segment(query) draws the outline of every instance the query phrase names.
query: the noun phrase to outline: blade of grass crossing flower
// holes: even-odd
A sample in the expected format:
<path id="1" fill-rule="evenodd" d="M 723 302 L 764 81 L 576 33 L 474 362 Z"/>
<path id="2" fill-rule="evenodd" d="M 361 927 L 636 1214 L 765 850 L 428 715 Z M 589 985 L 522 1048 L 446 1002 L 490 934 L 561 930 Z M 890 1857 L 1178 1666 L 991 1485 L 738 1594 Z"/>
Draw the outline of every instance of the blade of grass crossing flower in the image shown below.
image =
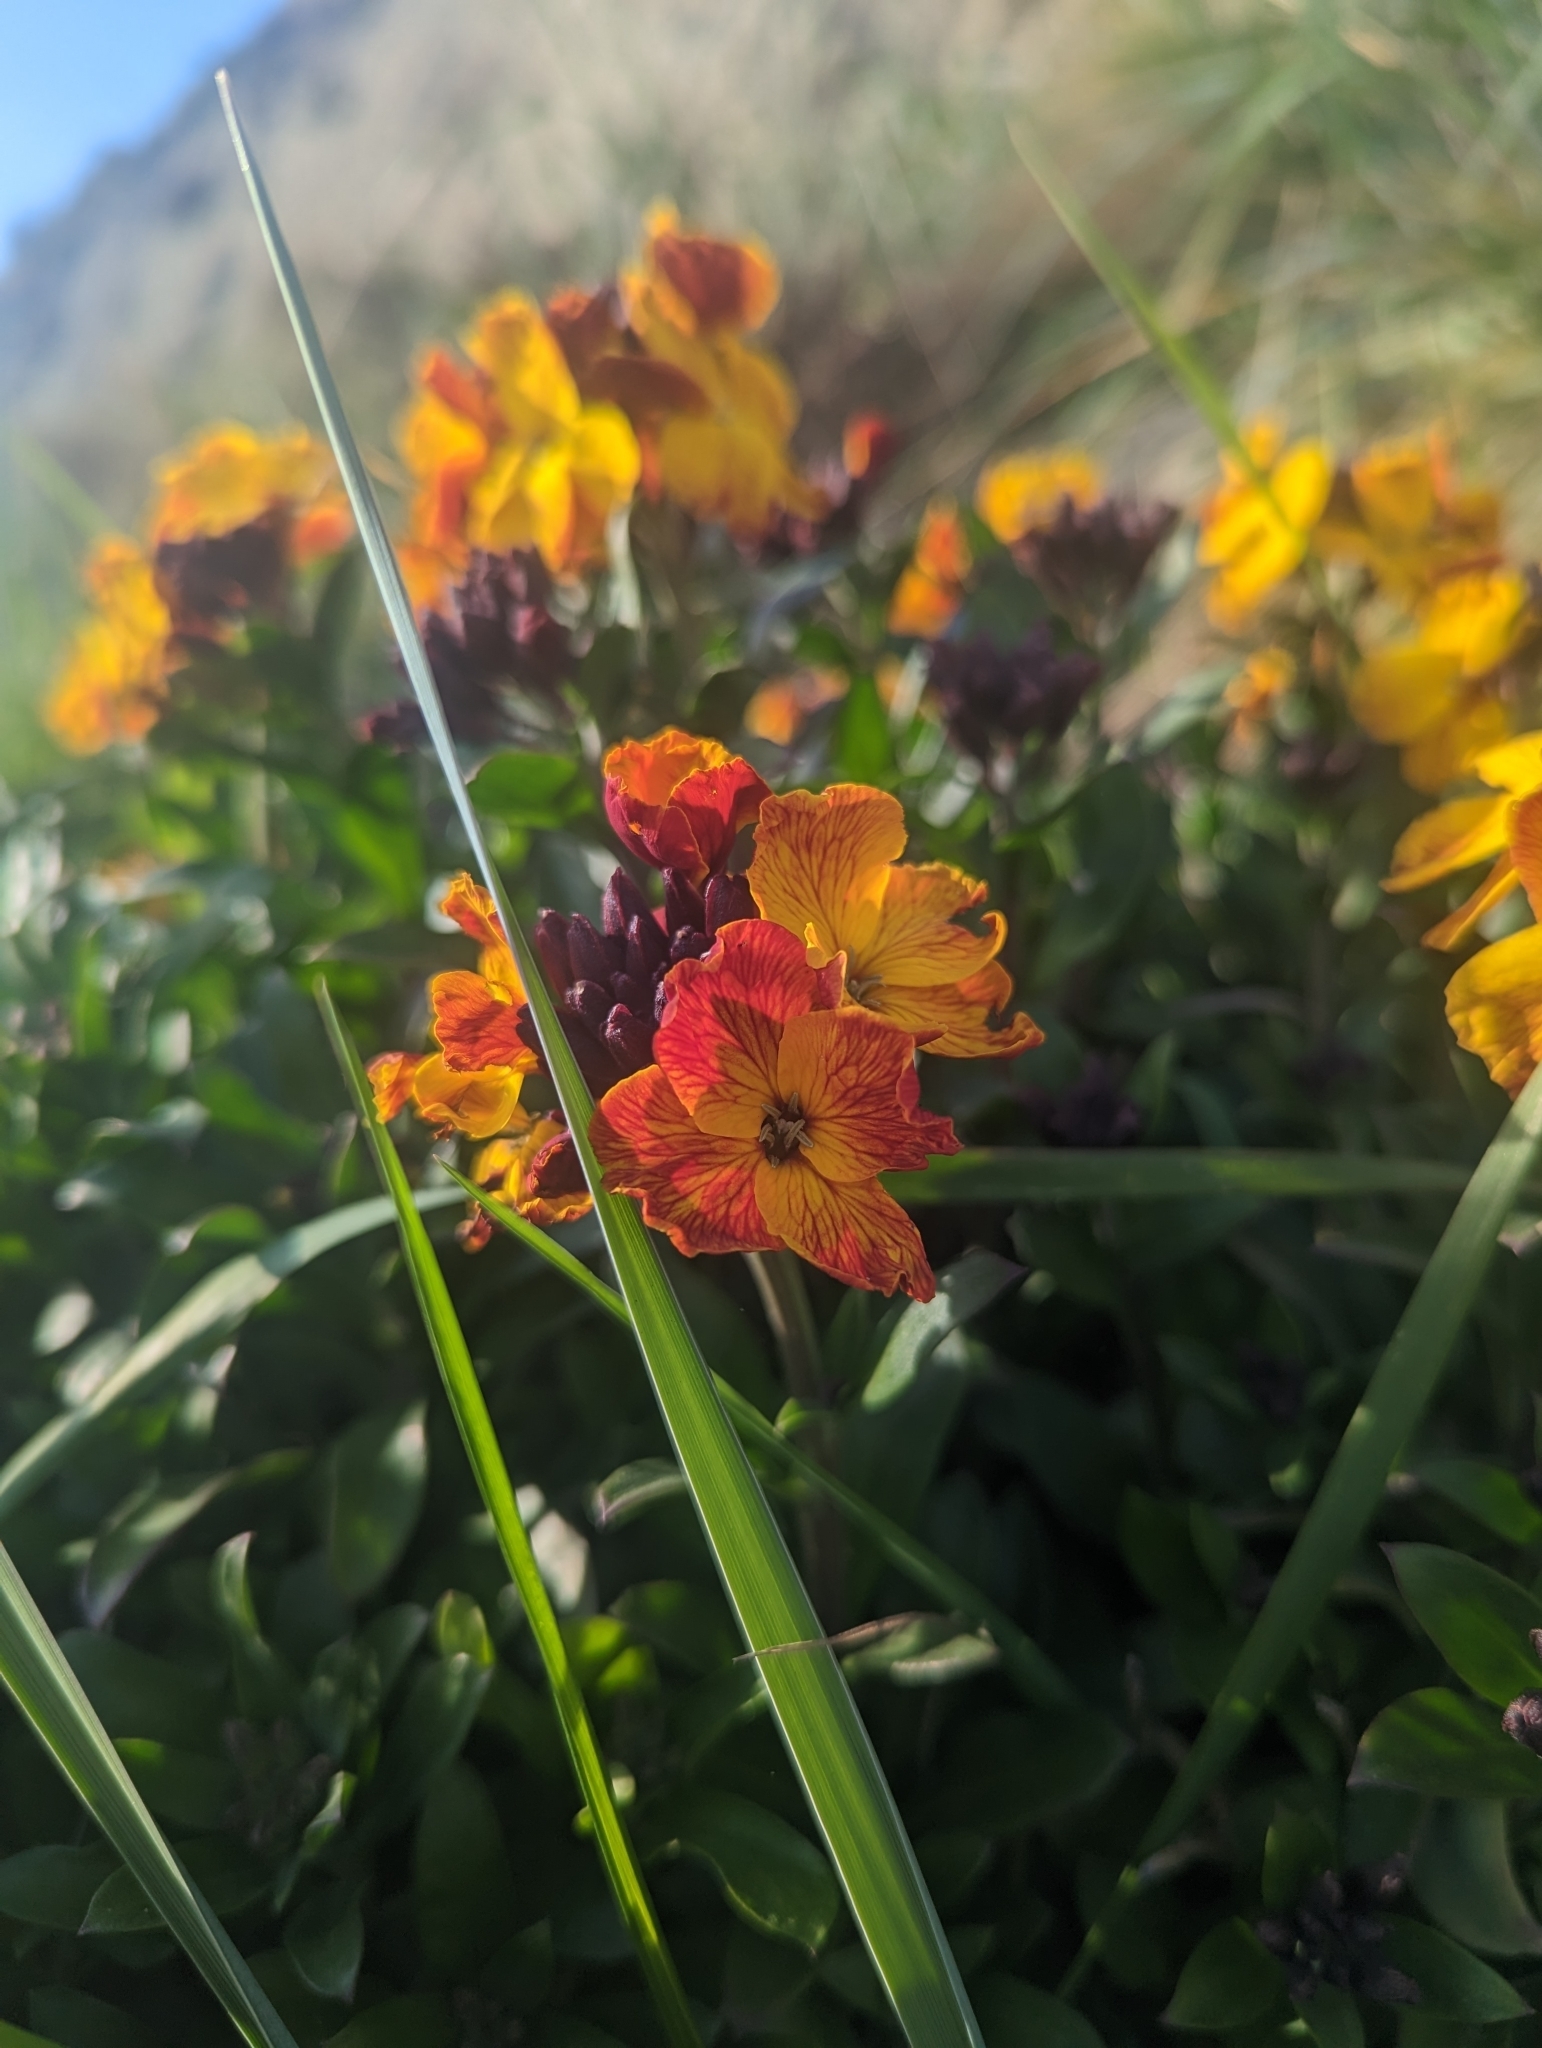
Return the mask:
<path id="1" fill-rule="evenodd" d="M 595 1839 L 613 1894 L 670 2040 L 679 2048 L 697 2048 L 698 2032 L 657 1919 L 642 1871 L 614 1798 L 608 1771 L 516 1501 L 515 1492 L 442 1271 L 395 1148 L 380 1122 L 365 1072 L 324 982 L 317 983 L 317 995 L 329 1037 L 395 1212 L 403 1252 L 419 1308 L 466 1451 L 544 1666 L 573 1771 L 593 1822 Z"/>
<path id="2" fill-rule="evenodd" d="M 7 1552 L 0 1545 L 0 1679 L 74 1791 L 252 2048 L 296 2048 L 292 2037 L 202 1895 L 188 1877 L 151 1816 L 106 1731 Z"/>
<path id="3" fill-rule="evenodd" d="M 755 1651 L 806 1639 L 809 1652 L 768 1660 L 764 1676 L 781 1733 L 871 1959 L 905 2033 L 916 2048 L 982 2048 L 981 2037 L 953 1957 L 875 1752 L 800 1579 L 634 1203 L 606 1193 L 587 1133 L 593 1102 L 563 1034 L 535 952 L 514 915 L 467 792 L 408 595 L 288 248 L 221 72 L 218 82 L 233 143 L 377 585 L 476 866 L 503 919 L 547 1064 L 595 1202 L 595 1208 L 668 1432 L 747 1647 Z"/>
<path id="4" fill-rule="evenodd" d="M 721 1375 L 713 1374 L 717 1391 L 739 1436 L 832 1501 L 855 1528 L 892 1564 L 946 1609 L 960 1613 L 987 1629 L 998 1647 L 1005 1668 L 1027 1700 L 1047 1707 L 1074 1708 L 1083 1703 L 1068 1679 L 1022 1630 L 975 1586 L 865 1498 L 792 1443 Z M 448 1169 L 498 1224 L 535 1250 L 588 1294 L 597 1305 L 630 1331 L 632 1321 L 623 1298 L 547 1234 L 452 1169 Z"/>
<path id="5" fill-rule="evenodd" d="M 1479 1164 L 1422 1275 L 1353 1415 L 1270 1592 L 1208 1712 L 1205 1723 L 1107 1906 L 1093 1923 L 1061 1989 L 1068 1995 L 1107 1946 L 1124 1906 L 1145 1882 L 1141 1866 L 1188 1824 L 1244 1744 L 1318 1617 L 1347 1558 L 1362 1540 L 1384 1496 L 1386 1482 L 1431 1397 L 1481 1285 L 1501 1227 L 1542 1143 L 1542 1074 L 1532 1076 Z"/>
<path id="6" fill-rule="evenodd" d="M 1459 1164 L 1388 1156 L 1211 1148 L 1059 1149 L 969 1149 L 935 1160 L 922 1172 L 886 1176 L 885 1185 L 906 1206 L 1001 1200 L 1060 1202 L 1119 1200 L 1144 1201 L 1229 1194 L 1282 1198 L 1330 1198 L 1380 1194 L 1459 1194 L 1468 1181 L 1468 1170 Z"/>

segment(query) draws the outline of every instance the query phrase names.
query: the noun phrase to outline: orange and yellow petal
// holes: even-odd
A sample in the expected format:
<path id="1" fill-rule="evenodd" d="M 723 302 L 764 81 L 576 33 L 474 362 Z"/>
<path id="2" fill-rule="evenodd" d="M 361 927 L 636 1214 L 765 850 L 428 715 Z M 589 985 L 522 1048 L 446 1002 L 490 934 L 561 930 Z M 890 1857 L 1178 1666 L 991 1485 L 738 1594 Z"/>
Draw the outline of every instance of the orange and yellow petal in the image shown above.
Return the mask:
<path id="1" fill-rule="evenodd" d="M 1065 447 L 1008 455 L 987 466 L 979 478 L 974 503 L 981 518 L 996 538 L 1010 546 L 1034 529 L 1053 523 L 1065 498 L 1080 508 L 1091 507 L 1103 494 L 1103 478 L 1099 465 L 1081 448 Z"/>
<path id="2" fill-rule="evenodd" d="M 1451 951 L 1463 942 L 1487 914 L 1522 884 L 1508 850 L 1499 856 L 1487 876 L 1464 902 L 1424 934 L 1420 943 L 1434 951 Z"/>
<path id="3" fill-rule="evenodd" d="M 949 498 L 932 499 L 924 512 L 911 559 L 895 586 L 886 620 L 890 633 L 933 640 L 944 634 L 961 607 L 973 563 L 972 552 L 955 504 Z"/>
<path id="4" fill-rule="evenodd" d="M 1026 1012 L 1007 1013 L 1014 989 L 1011 977 L 997 960 L 954 986 L 909 986 L 883 983 L 864 996 L 865 1006 L 914 1035 L 921 1051 L 950 1058 L 1011 1058 L 1043 1042 L 1043 1033 Z"/>
<path id="5" fill-rule="evenodd" d="M 462 339 L 468 357 L 487 375 L 505 426 L 522 440 L 538 439 L 555 425 L 571 426 L 578 417 L 581 400 L 559 343 L 534 300 L 520 291 L 505 291 L 484 304 Z"/>
<path id="6" fill-rule="evenodd" d="M 1493 1080 L 1513 1096 L 1518 1094 L 1542 1057 L 1542 926 L 1531 926 L 1483 948 L 1455 972 L 1446 990 L 1447 1015 L 1459 1044 L 1482 1058 Z"/>
<path id="7" fill-rule="evenodd" d="M 903 1115 L 901 1089 L 913 1063 L 913 1042 L 906 1031 L 853 1007 L 834 1011 L 812 1012 L 789 1020 L 781 1032 L 774 1100 L 786 1104 L 796 1097 L 807 1128 L 806 1160 L 823 1178 L 844 1184 L 869 1179 L 883 1170 L 924 1169 L 929 1154 L 922 1133 Z"/>
<path id="8" fill-rule="evenodd" d="M 1348 682 L 1347 699 L 1351 715 L 1372 738 L 1387 744 L 1407 744 L 1448 717 L 1455 702 L 1462 667 L 1459 658 L 1450 652 L 1412 645 L 1384 650 L 1366 657 Z"/>
<path id="9" fill-rule="evenodd" d="M 758 816 L 769 789 L 752 766 L 716 742 L 667 727 L 647 741 L 626 740 L 611 748 L 603 760 L 607 819 L 624 845 L 657 867 L 679 867 L 697 882 L 724 868 L 739 832 Z"/>
<path id="10" fill-rule="evenodd" d="M 332 474 L 330 457 L 305 429 L 296 427 L 265 436 L 240 423 L 225 422 L 206 429 L 190 443 L 158 462 L 151 471 L 158 489 L 148 518 L 153 545 L 227 534 L 260 518 L 276 504 L 301 502 L 319 492 Z"/>
<path id="11" fill-rule="evenodd" d="M 589 1135 L 609 1190 L 638 1198 L 646 1224 L 667 1234 L 682 1254 L 780 1249 L 781 1241 L 763 1219 L 756 1197 L 756 1168 L 764 1161 L 758 1142 L 707 1135 L 695 1124 L 659 1066 L 650 1066 L 612 1086 L 596 1109 Z"/>
<path id="12" fill-rule="evenodd" d="M 644 255 L 663 304 L 683 331 L 695 333 L 752 332 L 763 324 L 780 296 L 780 272 L 770 252 L 757 241 L 728 241 L 682 230 L 674 207 L 659 204 L 646 216 Z"/>
<path id="13" fill-rule="evenodd" d="M 1390 872 L 1382 886 L 1390 893 L 1407 893 L 1501 853 L 1507 842 L 1506 818 L 1511 802 L 1506 795 L 1454 799 L 1419 816 L 1402 832 L 1393 850 Z"/>
<path id="14" fill-rule="evenodd" d="M 517 1107 L 523 1074 L 501 1066 L 474 1072 L 456 1071 L 439 1055 L 429 1055 L 422 1063 L 413 1077 L 412 1102 L 419 1115 L 445 1134 L 454 1129 L 475 1140 L 492 1138 L 506 1126 Z"/>
<path id="15" fill-rule="evenodd" d="M 377 1114 L 382 1122 L 389 1123 L 411 1101 L 417 1073 L 429 1056 L 390 1051 L 378 1055 L 369 1062 L 366 1071 L 372 1088 Z"/>
<path id="16" fill-rule="evenodd" d="M 988 965 L 1000 951 L 1006 937 L 1006 920 L 998 911 L 981 912 L 981 930 L 977 932 L 953 921 L 963 911 L 977 909 L 987 895 L 986 885 L 943 863 L 895 864 L 888 871 L 881 898 L 879 922 L 874 938 L 860 949 L 860 961 L 854 970 L 864 978 L 907 985 L 932 986 L 959 982 Z"/>
<path id="17" fill-rule="evenodd" d="M 743 920 L 723 927 L 713 948 L 703 959 L 682 961 L 669 973 L 668 1000 L 654 1043 L 655 1057 L 686 1109 L 706 1131 L 728 1138 L 756 1140 L 769 1104 L 778 1098 L 779 1047 L 785 1022 L 812 1009 L 818 997 L 817 977 L 807 964 L 804 947 L 793 934 L 762 920 Z"/>
<path id="18" fill-rule="evenodd" d="M 579 1219 L 592 1208 L 592 1198 L 586 1187 L 550 1194 L 539 1188 L 541 1159 L 554 1144 L 568 1137 L 567 1127 L 559 1118 L 544 1114 L 533 1116 L 522 1109 L 516 1111 L 508 1129 L 483 1148 L 472 1164 L 471 1178 L 515 1209 L 522 1217 L 543 1227 Z"/>
<path id="19" fill-rule="evenodd" d="M 1476 759 L 1506 737 L 1510 727 L 1509 716 L 1500 700 L 1481 690 L 1457 702 L 1450 715 L 1406 746 L 1400 757 L 1400 771 L 1405 782 L 1414 789 L 1433 794 L 1470 771 Z"/>
<path id="20" fill-rule="evenodd" d="M 1502 568 L 1453 575 L 1438 583 L 1419 615 L 1420 645 L 1456 657 L 1462 676 L 1471 678 L 1487 673 L 1511 652 L 1527 624 L 1529 593 L 1525 579 L 1514 569 Z"/>
<path id="21" fill-rule="evenodd" d="M 845 697 L 851 684 L 844 670 L 811 664 L 784 676 L 774 677 L 756 689 L 744 712 L 744 727 L 754 736 L 782 746 L 791 745 L 814 712 Z"/>
<path id="22" fill-rule="evenodd" d="M 779 1166 L 761 1158 L 755 1174 L 755 1190 L 766 1225 L 803 1258 L 845 1283 L 889 1295 L 901 1288 L 920 1302 L 934 1298 L 935 1281 L 917 1230 L 906 1212 L 874 1181 L 832 1184 L 799 1154 Z"/>
<path id="23" fill-rule="evenodd" d="M 478 969 L 481 975 L 507 989 L 516 1003 L 524 1000 L 523 987 L 503 930 L 502 923 L 491 894 L 463 870 L 453 878 L 440 902 L 439 909 L 482 948 Z"/>
<path id="24" fill-rule="evenodd" d="M 748 881 L 763 917 L 803 938 L 813 966 L 822 966 L 840 950 L 857 958 L 877 935 L 890 866 L 904 850 L 907 835 L 902 805 L 893 796 L 862 785 L 837 783 L 819 794 L 799 790 L 769 797 L 761 807 Z"/>
<path id="25" fill-rule="evenodd" d="M 428 991 L 433 1033 L 450 1068 L 462 1073 L 497 1067 L 527 1072 L 538 1066 L 538 1056 L 523 1044 L 517 1027 L 521 1006 L 509 990 L 473 971 L 456 970 L 433 976 Z"/>

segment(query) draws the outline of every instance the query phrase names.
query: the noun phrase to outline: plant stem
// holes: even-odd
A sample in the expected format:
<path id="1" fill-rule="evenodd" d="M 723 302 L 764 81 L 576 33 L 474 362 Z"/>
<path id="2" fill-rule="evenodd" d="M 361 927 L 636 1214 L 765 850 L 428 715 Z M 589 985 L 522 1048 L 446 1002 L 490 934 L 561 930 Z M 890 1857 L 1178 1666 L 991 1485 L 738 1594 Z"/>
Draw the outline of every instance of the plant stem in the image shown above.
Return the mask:
<path id="1" fill-rule="evenodd" d="M 791 1250 L 745 1254 L 783 1363 L 788 1392 L 796 1401 L 817 1411 L 822 1408 L 821 1353 L 818 1333 L 799 1261 Z M 846 1545 L 843 1522 L 827 1494 L 803 1502 L 798 1514 L 805 1574 L 814 1603 L 827 1630 L 837 1633 L 845 1624 Z M 833 1469 L 839 1461 L 834 1417 L 821 1413 L 810 1429 L 816 1459 L 821 1467 Z"/>
<path id="2" fill-rule="evenodd" d="M 608 1770 L 516 1501 L 515 1491 L 449 1292 L 395 1148 L 379 1120 L 359 1058 L 323 982 L 317 982 L 317 992 L 326 1027 L 385 1186 L 395 1200 L 404 1255 L 449 1402 L 511 1578 L 521 1598 L 545 1670 L 573 1770 L 592 1821 L 597 1848 L 668 2037 L 676 2048 L 700 2048 L 698 2031 L 657 1918 L 643 1873 L 615 1800 Z"/>

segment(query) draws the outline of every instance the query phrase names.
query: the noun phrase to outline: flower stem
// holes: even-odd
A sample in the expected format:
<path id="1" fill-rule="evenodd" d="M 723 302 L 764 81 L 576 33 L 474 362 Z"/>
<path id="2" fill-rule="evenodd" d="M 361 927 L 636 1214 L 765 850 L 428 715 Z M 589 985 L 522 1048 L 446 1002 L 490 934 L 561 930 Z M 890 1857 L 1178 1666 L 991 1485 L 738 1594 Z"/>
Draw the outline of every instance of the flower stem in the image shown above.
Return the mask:
<path id="1" fill-rule="evenodd" d="M 787 1389 L 793 1400 L 813 1408 L 822 1405 L 821 1346 L 800 1263 L 791 1250 L 745 1254 L 782 1361 Z M 823 1624 L 832 1631 L 844 1625 L 846 1542 L 843 1520 L 832 1502 L 824 1496 L 804 1501 L 797 1514 L 808 1586 Z M 807 1435 L 817 1463 L 833 1471 L 838 1466 L 838 1447 L 833 1416 L 811 1426 Z"/>

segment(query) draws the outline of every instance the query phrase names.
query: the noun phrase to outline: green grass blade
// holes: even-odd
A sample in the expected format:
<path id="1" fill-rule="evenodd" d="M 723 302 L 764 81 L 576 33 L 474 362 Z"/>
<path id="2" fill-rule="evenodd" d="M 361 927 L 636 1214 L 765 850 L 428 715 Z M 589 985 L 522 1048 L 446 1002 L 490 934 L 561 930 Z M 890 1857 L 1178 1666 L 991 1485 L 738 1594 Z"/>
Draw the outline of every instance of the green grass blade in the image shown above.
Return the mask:
<path id="1" fill-rule="evenodd" d="M 0 1678 L 57 1766 L 252 2048 L 296 2048 L 293 2039 L 237 1950 L 168 1845 L 133 1784 L 113 1744 L 5 1548 L 0 1545 Z"/>
<path id="2" fill-rule="evenodd" d="M 934 1160 L 924 1172 L 888 1176 L 885 1185 L 906 1206 L 983 1201 L 1080 1202 L 1110 1200 L 1159 1200 L 1227 1194 L 1276 1197 L 1347 1197 L 1371 1194 L 1457 1194 L 1467 1185 L 1468 1171 L 1458 1164 L 1387 1156 L 1257 1150 L 1162 1148 L 1079 1150 L 1073 1149 L 972 1149 Z"/>
<path id="3" fill-rule="evenodd" d="M 668 1432 L 746 1644 L 754 1651 L 807 1639 L 809 1652 L 768 1659 L 764 1673 L 779 1729 L 880 1981 L 909 2040 L 918 2048 L 983 2048 L 967 1995 L 875 1752 L 823 1631 L 634 1203 L 606 1193 L 587 1133 L 593 1103 L 560 1027 L 534 950 L 514 916 L 466 790 L 412 607 L 293 262 L 221 73 L 220 88 L 232 140 L 382 600 L 474 860 L 504 922 L 553 1081 L 594 1198 L 597 1214 Z"/>
<path id="4" fill-rule="evenodd" d="M 316 990 L 328 1034 L 394 1210 L 403 1251 L 419 1308 L 471 1466 L 544 1666 L 573 1771 L 593 1823 L 595 1839 L 619 1912 L 632 1940 L 667 2035 L 677 2048 L 698 2048 L 698 2033 L 682 1986 L 658 1923 L 643 1874 L 615 1801 L 608 1770 L 516 1501 L 515 1492 L 448 1288 L 395 1147 L 379 1119 L 367 1077 L 323 980 Z"/>
<path id="5" fill-rule="evenodd" d="M 148 1392 L 163 1374 L 185 1359 L 191 1350 L 233 1330 L 290 1275 L 330 1248 L 392 1222 L 395 1209 L 387 1197 L 375 1197 L 337 1210 L 292 1229 L 259 1251 L 238 1256 L 202 1278 L 133 1346 L 116 1367 L 85 1400 L 44 1424 L 0 1466 L 0 1522 L 10 1515 L 70 1459 L 83 1437 L 124 1400 Z M 450 1190 L 432 1190 L 415 1197 L 421 1210 L 442 1207 L 457 1199 Z"/>
<path id="6" fill-rule="evenodd" d="M 1190 1750 L 1109 1904 L 1090 1929 L 1063 1989 L 1073 1989 L 1108 1942 L 1122 1905 L 1142 1884 L 1140 1863 L 1163 1847 L 1192 1819 L 1248 1737 L 1325 1604 L 1345 1561 L 1364 1536 L 1383 1498 L 1386 1482 L 1433 1394 L 1457 1336 L 1476 1298 L 1500 1230 L 1542 1144 L 1542 1075 L 1541 1068 L 1532 1077 L 1479 1164 L 1417 1285 L 1342 1439 L 1281 1569 Z"/>
<path id="7" fill-rule="evenodd" d="M 926 1546 L 783 1435 L 743 1396 L 720 1376 L 714 1374 L 717 1391 L 739 1436 L 831 1501 L 892 1565 L 948 1611 L 956 1611 L 984 1627 L 996 1643 L 1005 1669 L 1028 1701 L 1048 1707 L 1073 1708 L 1083 1703 L 1066 1676 L 1000 1608 Z M 602 1309 L 630 1331 L 632 1323 L 623 1298 L 546 1233 L 451 1169 L 447 1169 L 501 1226 L 527 1244 L 584 1291 Z"/>

